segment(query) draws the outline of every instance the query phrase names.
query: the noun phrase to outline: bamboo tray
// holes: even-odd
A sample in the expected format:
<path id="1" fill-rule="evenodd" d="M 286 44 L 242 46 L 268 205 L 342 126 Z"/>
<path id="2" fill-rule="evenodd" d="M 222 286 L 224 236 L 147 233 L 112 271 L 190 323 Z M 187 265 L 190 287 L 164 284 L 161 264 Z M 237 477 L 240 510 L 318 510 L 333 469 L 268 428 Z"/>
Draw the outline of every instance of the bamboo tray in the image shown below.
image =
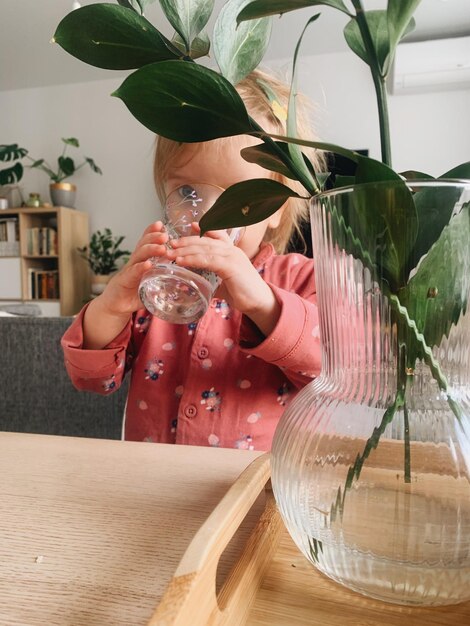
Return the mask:
<path id="1" fill-rule="evenodd" d="M 404 626 L 470 626 L 470 602 L 452 606 L 428 608 L 405 607 L 373 600 L 347 589 L 324 576 L 309 563 L 291 540 L 280 519 L 270 489 L 268 455 L 264 455 L 252 463 L 233 486 L 194 538 L 184 556 L 149 626 Z M 266 506 L 239 559 L 217 595 L 216 590 L 217 561 L 257 493 L 266 490 Z"/>

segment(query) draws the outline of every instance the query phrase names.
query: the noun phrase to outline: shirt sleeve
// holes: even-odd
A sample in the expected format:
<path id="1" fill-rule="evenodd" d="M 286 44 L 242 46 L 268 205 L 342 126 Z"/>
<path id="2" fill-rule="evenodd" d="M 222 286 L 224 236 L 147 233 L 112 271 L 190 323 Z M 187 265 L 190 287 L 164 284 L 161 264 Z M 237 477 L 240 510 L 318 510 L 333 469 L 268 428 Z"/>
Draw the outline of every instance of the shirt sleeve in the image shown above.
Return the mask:
<path id="1" fill-rule="evenodd" d="M 86 305 L 68 328 L 61 339 L 66 369 L 73 384 L 77 389 L 91 391 L 105 395 L 118 389 L 124 377 L 126 360 L 131 339 L 131 330 L 132 324 L 131 320 L 116 338 L 101 350 L 89 350 L 83 348 L 83 318 L 88 305 Z"/>
<path id="2" fill-rule="evenodd" d="M 319 320 L 315 284 L 313 276 L 313 265 L 310 261 L 289 274 L 282 287 L 275 283 L 276 275 L 273 276 L 273 282 L 267 281 L 281 307 L 280 317 L 275 327 L 269 336 L 265 337 L 252 321 L 246 316 L 242 317 L 239 341 L 242 350 L 281 368 L 285 374 L 296 386 L 301 387 L 319 374 L 321 366 L 321 350 L 319 328 Z M 281 266 L 280 270 L 286 269 Z"/>

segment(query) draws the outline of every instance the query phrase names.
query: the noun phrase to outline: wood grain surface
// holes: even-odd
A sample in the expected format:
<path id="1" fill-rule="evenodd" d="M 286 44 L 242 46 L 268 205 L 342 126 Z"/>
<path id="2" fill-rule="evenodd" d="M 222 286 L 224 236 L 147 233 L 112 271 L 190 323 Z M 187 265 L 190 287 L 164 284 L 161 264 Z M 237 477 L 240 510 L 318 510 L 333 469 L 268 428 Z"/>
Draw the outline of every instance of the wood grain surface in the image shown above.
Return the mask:
<path id="1" fill-rule="evenodd" d="M 413 608 L 376 601 L 349 590 L 329 579 L 313 567 L 301 553 L 284 529 L 279 547 L 263 580 L 245 626 L 470 626 L 470 602 L 453 606 L 426 608 Z"/>
<path id="2" fill-rule="evenodd" d="M 260 453 L 235 450 L 5 433 L 0 433 L 0 625 L 6 626 L 141 626 L 149 621 L 192 538 L 240 474 Z"/>

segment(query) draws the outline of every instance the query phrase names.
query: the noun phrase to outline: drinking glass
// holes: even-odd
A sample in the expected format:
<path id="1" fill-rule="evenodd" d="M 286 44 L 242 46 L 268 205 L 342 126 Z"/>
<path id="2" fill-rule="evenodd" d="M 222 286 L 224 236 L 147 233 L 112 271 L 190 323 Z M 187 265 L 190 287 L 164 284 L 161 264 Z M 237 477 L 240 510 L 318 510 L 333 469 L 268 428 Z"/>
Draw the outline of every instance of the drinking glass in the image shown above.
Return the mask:
<path id="1" fill-rule="evenodd" d="M 152 268 L 145 273 L 139 285 L 139 297 L 148 311 L 159 319 L 178 324 L 188 324 L 196 321 L 204 315 L 216 290 L 220 283 L 219 277 L 212 271 L 201 269 L 181 267 L 165 259 L 152 257 Z M 218 186 L 205 183 L 194 183 L 180 186 L 169 194 L 166 200 L 164 210 L 164 226 L 170 240 L 191 235 L 191 223 L 199 221 L 203 214 L 208 211 L 224 190 Z M 240 239 L 242 229 L 232 229 L 227 232 L 234 243 Z"/>

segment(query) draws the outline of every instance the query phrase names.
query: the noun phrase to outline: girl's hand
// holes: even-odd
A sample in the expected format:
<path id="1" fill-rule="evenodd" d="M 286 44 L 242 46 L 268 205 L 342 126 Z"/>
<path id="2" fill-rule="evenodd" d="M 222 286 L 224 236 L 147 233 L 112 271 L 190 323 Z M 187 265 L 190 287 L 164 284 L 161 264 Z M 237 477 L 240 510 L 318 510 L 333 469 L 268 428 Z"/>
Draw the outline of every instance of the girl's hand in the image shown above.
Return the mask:
<path id="1" fill-rule="evenodd" d="M 100 300 L 100 310 L 119 317 L 128 317 L 134 312 L 143 306 L 138 296 L 138 287 L 143 274 L 152 267 L 150 257 L 164 256 L 168 250 L 165 244 L 168 240 L 168 236 L 163 230 L 163 224 L 160 220 L 148 226 L 141 237 L 127 263 L 111 278 L 104 291 L 95 301 Z"/>
<path id="2" fill-rule="evenodd" d="M 222 283 L 217 291 L 217 296 L 226 299 L 229 305 L 251 318 L 254 322 L 266 336 L 273 330 L 280 316 L 280 306 L 271 289 L 264 281 L 247 256 L 241 249 L 234 245 L 225 231 L 209 231 L 203 237 L 195 236 L 185 237 L 170 241 L 171 250 L 167 252 L 168 259 L 175 261 L 179 265 L 191 268 L 210 270 L 216 273 L 221 279 Z M 195 222 L 192 228 L 197 232 L 201 232 L 199 227 Z"/>

